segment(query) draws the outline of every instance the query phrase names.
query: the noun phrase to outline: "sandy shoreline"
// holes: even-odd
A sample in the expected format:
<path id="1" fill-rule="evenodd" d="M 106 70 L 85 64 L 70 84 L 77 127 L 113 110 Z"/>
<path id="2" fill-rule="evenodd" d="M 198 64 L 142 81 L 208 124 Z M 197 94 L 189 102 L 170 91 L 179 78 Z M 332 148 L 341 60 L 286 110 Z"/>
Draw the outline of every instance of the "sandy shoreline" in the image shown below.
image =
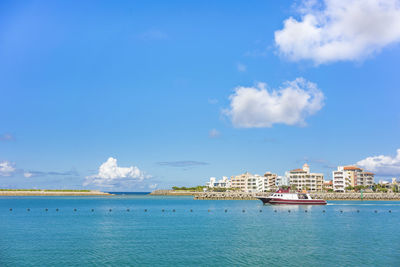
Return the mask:
<path id="1" fill-rule="evenodd" d="M 0 196 L 111 196 L 112 194 L 107 193 L 95 190 L 86 192 L 85 191 L 81 192 L 77 191 L 43 191 L 45 190 L 39 191 L 21 191 L 17 190 L 19 191 L 0 191 Z"/>

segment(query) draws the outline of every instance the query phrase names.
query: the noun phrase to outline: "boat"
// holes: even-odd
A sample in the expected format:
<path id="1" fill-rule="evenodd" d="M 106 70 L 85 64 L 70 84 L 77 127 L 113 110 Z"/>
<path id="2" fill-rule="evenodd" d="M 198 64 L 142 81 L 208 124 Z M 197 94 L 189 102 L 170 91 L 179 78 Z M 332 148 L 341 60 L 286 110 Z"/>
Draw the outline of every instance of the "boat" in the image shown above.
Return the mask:
<path id="1" fill-rule="evenodd" d="M 280 189 L 271 195 L 267 197 L 256 197 L 259 199 L 264 203 L 262 204 L 273 204 L 296 205 L 326 205 L 327 203 L 325 200 L 321 199 L 312 199 L 311 197 L 306 191 L 300 192 L 291 193 L 289 189 L 285 190 L 286 189 Z"/>

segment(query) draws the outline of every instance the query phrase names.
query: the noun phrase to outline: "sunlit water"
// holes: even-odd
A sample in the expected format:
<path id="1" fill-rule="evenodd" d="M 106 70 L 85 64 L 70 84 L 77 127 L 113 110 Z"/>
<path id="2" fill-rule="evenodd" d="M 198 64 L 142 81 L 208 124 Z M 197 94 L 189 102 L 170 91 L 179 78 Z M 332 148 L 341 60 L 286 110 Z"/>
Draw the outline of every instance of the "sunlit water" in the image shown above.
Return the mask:
<path id="1" fill-rule="evenodd" d="M 0 197 L 0 266 L 147 266 L 151 265 L 162 266 L 297 266 L 400 266 L 400 202 L 366 201 L 332 201 L 326 206 L 263 206 L 260 201 L 212 201 L 192 200 L 192 197 L 165 197 L 137 195 L 107 197 Z"/>

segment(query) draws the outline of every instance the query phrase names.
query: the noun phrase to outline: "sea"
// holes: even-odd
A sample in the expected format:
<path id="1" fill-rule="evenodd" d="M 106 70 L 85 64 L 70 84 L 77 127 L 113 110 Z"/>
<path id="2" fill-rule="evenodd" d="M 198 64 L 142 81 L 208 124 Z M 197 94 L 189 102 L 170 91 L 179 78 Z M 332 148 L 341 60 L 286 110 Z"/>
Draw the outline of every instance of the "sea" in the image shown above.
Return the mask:
<path id="1" fill-rule="evenodd" d="M 113 196 L 91 197 L 57 197 L 53 196 L 11 197 L 0 197 L 0 266 L 400 266 L 400 202 L 380 201 L 329 201 L 327 206 L 280 206 L 262 205 L 261 201 L 243 200 L 195 200 L 190 196 L 153 196 L 146 194 L 121 193 Z"/>

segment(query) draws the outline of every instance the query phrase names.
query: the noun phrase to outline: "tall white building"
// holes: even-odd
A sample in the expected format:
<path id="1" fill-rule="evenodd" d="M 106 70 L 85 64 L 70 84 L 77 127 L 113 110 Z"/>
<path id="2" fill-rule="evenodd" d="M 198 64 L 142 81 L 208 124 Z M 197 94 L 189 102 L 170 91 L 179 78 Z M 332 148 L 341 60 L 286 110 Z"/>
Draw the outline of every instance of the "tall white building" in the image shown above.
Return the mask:
<path id="1" fill-rule="evenodd" d="M 357 166 L 338 166 L 337 171 L 333 171 L 332 175 L 333 179 L 333 190 L 336 192 L 345 192 L 347 187 L 351 186 L 352 187 L 361 185 L 362 186 L 372 186 L 374 183 L 374 174 L 370 172 L 365 171 Z"/>
<path id="2" fill-rule="evenodd" d="M 345 192 L 345 188 L 349 186 L 351 186 L 351 179 L 347 171 L 345 171 L 343 166 L 339 166 L 336 171 L 334 171 L 332 172 L 333 182 L 333 190 L 336 192 Z"/>
<path id="3" fill-rule="evenodd" d="M 275 183 L 276 187 L 279 188 L 283 186 L 288 186 L 290 185 L 289 181 L 289 177 L 285 176 L 277 176 Z"/>

